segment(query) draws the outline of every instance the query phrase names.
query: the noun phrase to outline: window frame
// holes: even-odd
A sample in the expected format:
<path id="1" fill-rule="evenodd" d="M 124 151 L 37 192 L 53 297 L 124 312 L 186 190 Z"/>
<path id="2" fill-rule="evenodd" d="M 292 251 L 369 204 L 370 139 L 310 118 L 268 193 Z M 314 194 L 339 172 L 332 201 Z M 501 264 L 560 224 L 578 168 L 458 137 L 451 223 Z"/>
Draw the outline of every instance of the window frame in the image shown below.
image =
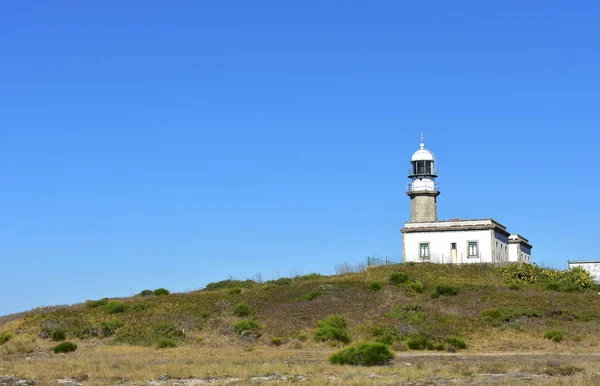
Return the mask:
<path id="1" fill-rule="evenodd" d="M 430 243 L 428 242 L 419 242 L 419 258 L 423 260 L 431 259 L 430 258 Z M 422 254 L 423 248 L 423 246 L 426 246 L 426 250 L 427 254 L 425 255 Z"/>
<path id="2" fill-rule="evenodd" d="M 467 258 L 478 258 L 480 257 L 479 252 L 479 244 L 477 240 L 468 240 L 467 243 Z M 473 256 L 471 253 L 471 244 L 475 244 L 475 253 Z"/>

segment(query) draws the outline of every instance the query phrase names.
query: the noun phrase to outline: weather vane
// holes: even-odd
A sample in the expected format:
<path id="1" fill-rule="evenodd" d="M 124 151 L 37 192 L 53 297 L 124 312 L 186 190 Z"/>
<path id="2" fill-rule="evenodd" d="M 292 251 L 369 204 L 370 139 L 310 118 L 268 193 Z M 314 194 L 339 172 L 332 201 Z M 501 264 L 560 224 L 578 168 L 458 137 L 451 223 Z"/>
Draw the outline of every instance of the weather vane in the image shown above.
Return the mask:
<path id="1" fill-rule="evenodd" d="M 420 139 L 421 143 L 422 141 L 423 143 L 425 138 L 423 132 L 421 132 Z"/>

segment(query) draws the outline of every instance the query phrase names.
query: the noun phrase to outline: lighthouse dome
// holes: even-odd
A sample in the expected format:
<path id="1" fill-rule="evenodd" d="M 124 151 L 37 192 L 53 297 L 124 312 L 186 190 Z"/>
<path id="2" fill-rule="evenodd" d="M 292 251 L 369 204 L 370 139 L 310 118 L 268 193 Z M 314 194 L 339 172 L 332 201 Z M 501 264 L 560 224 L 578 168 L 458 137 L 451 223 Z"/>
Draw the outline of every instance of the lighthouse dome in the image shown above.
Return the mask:
<path id="1" fill-rule="evenodd" d="M 420 149 L 416 151 L 413 155 L 411 159 L 411 162 L 418 161 L 431 161 L 435 162 L 435 157 L 433 153 L 429 150 L 424 148 L 424 143 L 420 143 Z"/>

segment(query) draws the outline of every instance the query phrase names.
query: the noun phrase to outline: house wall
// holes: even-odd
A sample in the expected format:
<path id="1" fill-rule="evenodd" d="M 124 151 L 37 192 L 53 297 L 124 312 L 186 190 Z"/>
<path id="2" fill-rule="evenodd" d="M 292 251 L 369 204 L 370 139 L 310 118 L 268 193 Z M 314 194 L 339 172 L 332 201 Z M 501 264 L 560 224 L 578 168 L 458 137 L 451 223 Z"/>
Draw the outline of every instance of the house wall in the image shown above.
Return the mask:
<path id="1" fill-rule="evenodd" d="M 569 261 L 569 269 L 572 269 L 574 267 L 581 267 L 589 272 L 594 279 L 595 283 L 600 284 L 600 261 L 577 261 L 573 262 Z"/>
<path id="2" fill-rule="evenodd" d="M 503 234 L 494 231 L 493 252 L 494 262 L 505 262 L 509 261 L 509 250 L 508 237 Z"/>
<path id="3" fill-rule="evenodd" d="M 434 263 L 473 263 L 494 262 L 492 250 L 492 245 L 495 245 L 492 241 L 494 231 L 486 230 L 471 230 L 468 231 L 417 232 L 405 233 L 403 237 L 403 252 L 404 262 L 422 262 L 426 261 Z M 479 257 L 468 257 L 468 241 L 478 241 Z M 429 259 L 421 259 L 419 256 L 419 244 L 429 242 Z M 456 253 L 456 259 L 451 256 L 451 243 L 456 243 L 457 248 Z"/>
<path id="4" fill-rule="evenodd" d="M 520 262 L 531 263 L 531 250 L 523 245 L 516 243 L 509 244 L 509 262 Z"/>

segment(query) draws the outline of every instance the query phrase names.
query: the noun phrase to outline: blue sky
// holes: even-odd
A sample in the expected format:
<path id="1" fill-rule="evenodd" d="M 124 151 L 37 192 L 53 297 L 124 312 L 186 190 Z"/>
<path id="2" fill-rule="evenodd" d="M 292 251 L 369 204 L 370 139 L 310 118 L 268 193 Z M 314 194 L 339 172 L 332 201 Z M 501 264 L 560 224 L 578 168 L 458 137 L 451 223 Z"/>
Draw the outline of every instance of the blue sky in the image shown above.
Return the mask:
<path id="1" fill-rule="evenodd" d="M 3 3 L 0 8 L 0 253 L 2 267 L 0 315 L 43 305 L 66 304 L 109 296 L 125 296 L 158 286 L 185 292 L 228 277 L 244 279 L 260 272 L 265 279 L 315 271 L 330 275 L 340 262 L 360 263 L 368 256 L 401 258 L 401 226 L 409 217 L 409 201 L 404 192 L 410 156 L 418 147 L 419 132 L 425 132 L 427 146 L 437 155 L 442 193 L 438 200 L 439 218 L 493 218 L 532 240 L 534 262 L 564 269 L 568 259 L 597 259 L 596 236 L 599 155 L 600 97 L 599 2 L 455 1 L 408 2 L 270 1 L 168 2 L 159 1 L 99 2 L 60 1 Z"/>

